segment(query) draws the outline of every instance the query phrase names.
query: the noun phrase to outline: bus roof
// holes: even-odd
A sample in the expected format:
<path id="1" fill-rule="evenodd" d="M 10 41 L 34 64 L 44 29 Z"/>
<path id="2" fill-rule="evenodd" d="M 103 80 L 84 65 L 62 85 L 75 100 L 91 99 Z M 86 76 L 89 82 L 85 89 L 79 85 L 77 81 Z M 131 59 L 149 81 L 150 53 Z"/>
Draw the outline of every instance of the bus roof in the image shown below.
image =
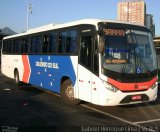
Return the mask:
<path id="1" fill-rule="evenodd" d="M 63 28 L 73 26 L 84 24 L 86 24 L 95 25 L 97 29 L 97 24 L 100 22 L 106 22 L 121 23 L 126 24 L 137 25 L 132 23 L 115 20 L 111 20 L 99 19 L 82 19 L 80 20 L 74 21 L 66 23 L 60 24 L 50 24 L 35 28 L 27 30 L 26 32 L 13 35 L 2 38 L 5 40 L 5 39 L 14 38 L 27 35 L 36 33 L 41 32 L 47 31 L 50 30 Z M 141 26 L 140 24 L 139 26 Z"/>

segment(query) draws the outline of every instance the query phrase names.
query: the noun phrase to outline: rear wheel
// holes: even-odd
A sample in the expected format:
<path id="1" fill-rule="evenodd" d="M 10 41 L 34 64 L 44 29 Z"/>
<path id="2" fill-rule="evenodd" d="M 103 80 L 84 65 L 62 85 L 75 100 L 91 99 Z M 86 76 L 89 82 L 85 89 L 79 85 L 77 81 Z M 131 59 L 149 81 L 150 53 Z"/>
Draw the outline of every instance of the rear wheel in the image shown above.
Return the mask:
<path id="1" fill-rule="evenodd" d="M 22 84 L 19 80 L 19 72 L 16 70 L 14 74 L 15 85 L 16 84 L 18 86 L 22 85 Z"/>
<path id="2" fill-rule="evenodd" d="M 80 103 L 80 100 L 79 99 L 75 99 L 74 96 L 74 91 L 72 83 L 70 79 L 68 79 L 64 81 L 61 86 L 61 92 L 60 90 L 62 98 L 65 103 L 71 104 L 75 105 Z"/>

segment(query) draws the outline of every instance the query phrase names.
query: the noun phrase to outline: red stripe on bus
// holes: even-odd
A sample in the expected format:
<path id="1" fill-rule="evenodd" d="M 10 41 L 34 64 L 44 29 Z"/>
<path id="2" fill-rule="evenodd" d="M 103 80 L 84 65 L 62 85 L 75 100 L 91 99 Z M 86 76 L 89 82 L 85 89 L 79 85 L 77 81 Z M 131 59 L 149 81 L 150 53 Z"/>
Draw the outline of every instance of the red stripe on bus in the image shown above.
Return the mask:
<path id="1" fill-rule="evenodd" d="M 137 83 L 125 83 L 119 82 L 110 78 L 108 78 L 108 83 L 109 83 L 118 88 L 119 90 L 124 91 L 133 91 L 138 90 L 136 91 L 141 90 L 146 90 L 150 88 L 157 80 L 157 77 L 154 77 L 153 79 L 147 82 Z"/>
<path id="2" fill-rule="evenodd" d="M 22 55 L 22 59 L 24 68 L 24 71 L 22 81 L 28 83 L 30 74 L 30 67 L 28 57 L 28 55 Z"/>

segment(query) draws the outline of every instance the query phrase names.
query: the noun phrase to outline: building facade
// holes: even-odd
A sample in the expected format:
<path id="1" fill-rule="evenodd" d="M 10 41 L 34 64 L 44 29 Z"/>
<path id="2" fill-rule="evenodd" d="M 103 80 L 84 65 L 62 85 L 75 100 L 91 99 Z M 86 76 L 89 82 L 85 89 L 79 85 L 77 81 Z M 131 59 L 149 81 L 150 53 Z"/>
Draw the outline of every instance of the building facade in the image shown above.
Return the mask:
<path id="1" fill-rule="evenodd" d="M 151 32 L 153 37 L 155 37 L 155 25 L 153 19 L 153 15 L 149 14 L 146 14 L 146 17 L 145 26 L 150 29 Z"/>
<path id="2" fill-rule="evenodd" d="M 136 24 L 143 25 L 145 25 L 145 21 L 146 7 L 145 2 L 142 0 L 126 0 L 128 1 L 123 1 L 118 3 L 118 20 L 129 22 Z"/>

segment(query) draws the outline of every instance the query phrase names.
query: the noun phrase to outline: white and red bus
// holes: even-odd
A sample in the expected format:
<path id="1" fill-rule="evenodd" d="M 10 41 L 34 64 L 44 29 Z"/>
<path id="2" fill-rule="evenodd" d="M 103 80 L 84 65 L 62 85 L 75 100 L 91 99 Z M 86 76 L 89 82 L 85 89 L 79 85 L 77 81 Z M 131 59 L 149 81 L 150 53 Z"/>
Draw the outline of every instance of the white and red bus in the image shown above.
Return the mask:
<path id="1" fill-rule="evenodd" d="M 55 92 L 61 94 L 62 98 L 66 103 L 77 104 L 82 100 L 98 105 L 109 106 L 129 104 L 139 103 L 153 101 L 157 98 L 157 68 L 156 55 L 153 42 L 150 31 L 145 27 L 117 21 L 93 19 L 85 19 L 68 23 L 55 25 L 53 24 L 29 30 L 26 32 L 6 37 L 3 39 L 2 56 L 2 62 L 1 69 L 3 74 L 16 80 L 15 81 L 19 86 L 22 82 L 31 84 L 43 89 Z"/>
<path id="2" fill-rule="evenodd" d="M 153 38 L 155 48 L 157 57 L 158 69 L 158 82 L 160 85 L 160 37 L 157 37 Z"/>

